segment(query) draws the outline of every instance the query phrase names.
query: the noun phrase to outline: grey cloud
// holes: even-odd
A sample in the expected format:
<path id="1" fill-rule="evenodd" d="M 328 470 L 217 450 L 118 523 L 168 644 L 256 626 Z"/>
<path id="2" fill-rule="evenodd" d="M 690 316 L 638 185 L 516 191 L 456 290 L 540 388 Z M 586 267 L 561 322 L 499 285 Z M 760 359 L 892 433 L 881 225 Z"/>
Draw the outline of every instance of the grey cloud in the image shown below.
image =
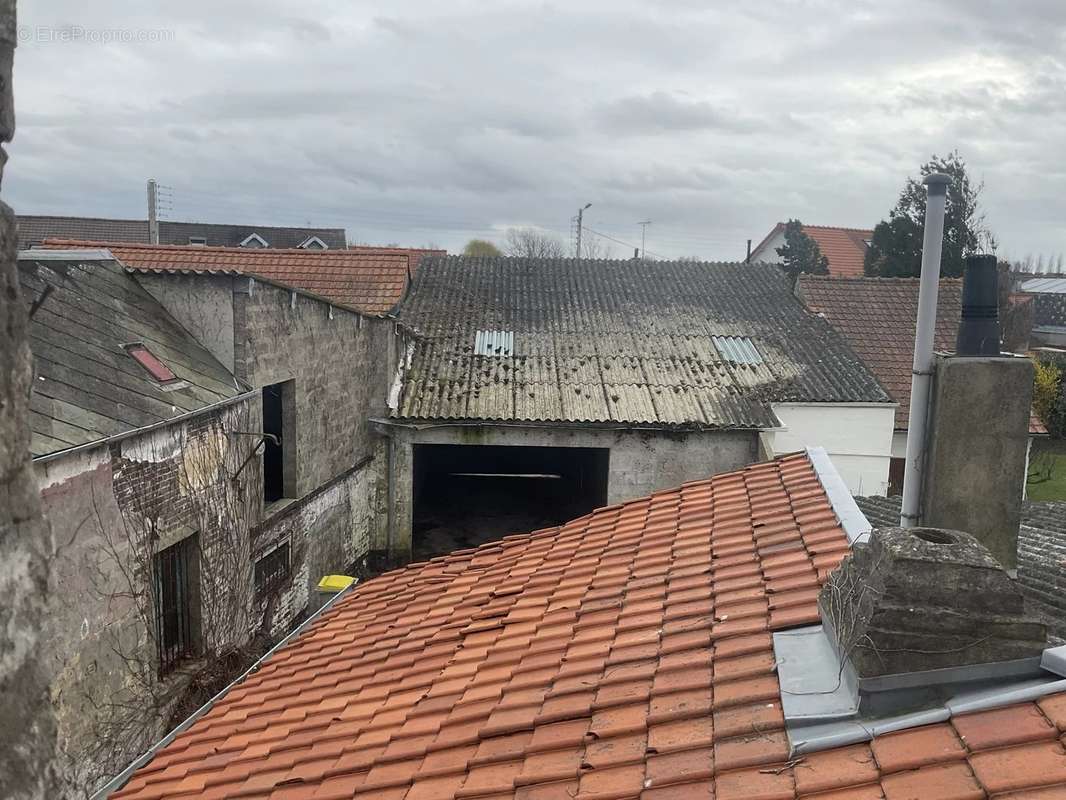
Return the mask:
<path id="1" fill-rule="evenodd" d="M 594 113 L 599 124 L 604 130 L 613 134 L 667 134 L 677 132 L 712 130 L 743 133 L 752 130 L 755 126 L 751 121 L 743 118 L 737 111 L 726 109 L 706 101 L 683 98 L 665 91 L 656 91 L 649 94 L 622 97 L 600 106 Z"/>
<path id="2" fill-rule="evenodd" d="M 778 220 L 794 215 L 825 224 L 870 225 L 886 214 L 904 181 L 930 153 L 958 147 L 985 182 L 988 217 L 1008 252 L 1066 250 L 1060 222 L 1066 208 L 1061 133 L 1066 92 L 1066 4 L 1052 0 L 1007 5 L 993 0 L 944 1 L 798 0 L 788 3 L 711 4 L 687 0 L 627 5 L 601 0 L 572 4 L 515 0 L 505 3 L 366 0 L 359 4 L 287 0 L 191 0 L 168 7 L 100 0 L 91 7 L 94 25 L 174 29 L 173 42 L 130 48 L 25 44 L 18 49 L 15 87 L 19 127 L 7 171 L 6 200 L 25 212 L 142 215 L 147 176 L 174 186 L 176 216 L 344 225 L 361 241 L 435 242 L 456 249 L 472 234 L 494 237 L 507 221 L 524 220 L 566 236 L 571 214 L 591 200 L 594 227 L 627 241 L 640 237 L 634 221 L 651 217 L 648 249 L 664 254 L 734 258 Z M 55 0 L 22 8 L 21 24 L 87 23 L 84 2 Z"/>

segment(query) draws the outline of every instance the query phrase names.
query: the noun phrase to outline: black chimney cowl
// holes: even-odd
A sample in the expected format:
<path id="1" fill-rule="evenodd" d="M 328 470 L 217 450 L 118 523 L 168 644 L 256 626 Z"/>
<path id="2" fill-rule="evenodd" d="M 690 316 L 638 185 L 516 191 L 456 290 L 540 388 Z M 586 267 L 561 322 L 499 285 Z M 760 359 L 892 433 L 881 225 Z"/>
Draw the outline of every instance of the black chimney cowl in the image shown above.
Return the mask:
<path id="1" fill-rule="evenodd" d="M 962 311 L 956 346 L 956 355 L 961 356 L 998 356 L 1000 352 L 1000 329 L 998 317 L 998 281 L 997 258 L 993 255 L 975 255 L 966 257 L 962 296 Z"/>

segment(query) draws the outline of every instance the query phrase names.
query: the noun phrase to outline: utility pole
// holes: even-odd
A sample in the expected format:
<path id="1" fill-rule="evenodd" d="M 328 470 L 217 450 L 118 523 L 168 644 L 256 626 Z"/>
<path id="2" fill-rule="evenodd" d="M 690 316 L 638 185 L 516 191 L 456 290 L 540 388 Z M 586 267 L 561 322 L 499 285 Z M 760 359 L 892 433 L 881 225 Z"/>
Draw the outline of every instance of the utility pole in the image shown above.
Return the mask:
<path id="1" fill-rule="evenodd" d="M 645 244 L 646 236 L 646 227 L 651 223 L 651 219 L 636 223 L 642 227 L 641 246 L 640 257 L 642 261 L 646 260 Z"/>
<path id="2" fill-rule="evenodd" d="M 587 203 L 586 205 L 578 210 L 576 233 L 576 247 L 575 258 L 581 258 L 582 253 L 581 248 L 582 234 L 583 212 L 591 206 L 591 203 Z"/>
<path id="3" fill-rule="evenodd" d="M 147 183 L 148 216 L 149 240 L 151 244 L 159 244 L 158 208 L 157 195 L 157 185 L 155 179 L 149 179 Z"/>

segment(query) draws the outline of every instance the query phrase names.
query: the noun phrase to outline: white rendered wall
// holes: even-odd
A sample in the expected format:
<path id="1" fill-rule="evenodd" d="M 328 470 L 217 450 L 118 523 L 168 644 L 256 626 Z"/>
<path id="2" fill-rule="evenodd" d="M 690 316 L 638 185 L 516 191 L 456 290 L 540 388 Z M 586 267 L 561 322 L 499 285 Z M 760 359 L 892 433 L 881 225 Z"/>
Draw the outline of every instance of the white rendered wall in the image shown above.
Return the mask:
<path id="1" fill-rule="evenodd" d="M 772 406 L 784 428 L 773 432 L 772 445 L 774 456 L 815 446 L 824 448 L 851 492 L 856 495 L 884 495 L 888 487 L 889 466 L 893 450 L 894 404 L 802 404 L 782 403 Z"/>

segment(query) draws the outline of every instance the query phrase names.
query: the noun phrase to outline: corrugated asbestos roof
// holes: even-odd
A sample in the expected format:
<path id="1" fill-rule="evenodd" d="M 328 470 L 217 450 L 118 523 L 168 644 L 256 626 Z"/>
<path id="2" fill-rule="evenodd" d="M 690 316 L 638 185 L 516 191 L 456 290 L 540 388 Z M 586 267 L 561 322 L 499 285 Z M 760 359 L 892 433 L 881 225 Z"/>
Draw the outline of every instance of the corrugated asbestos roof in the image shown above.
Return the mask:
<path id="1" fill-rule="evenodd" d="M 408 283 L 408 255 L 402 251 L 305 250 L 253 249 L 246 248 L 126 244 L 120 243 L 64 241 L 59 239 L 46 241 L 46 246 L 63 248 L 80 247 L 106 248 L 129 269 L 148 272 L 228 273 L 258 276 L 313 293 L 333 302 L 371 314 L 382 314 L 393 308 L 403 295 Z"/>
<path id="2" fill-rule="evenodd" d="M 1024 292 L 1035 293 L 1061 294 L 1066 293 L 1066 277 L 1041 277 L 1024 280 L 1021 284 L 1020 291 Z"/>
<path id="3" fill-rule="evenodd" d="M 34 260 L 31 252 L 20 254 L 18 265 L 21 285 L 28 302 L 38 300 L 47 285 L 54 288 L 33 316 L 30 332 L 35 374 L 31 399 L 32 455 L 42 456 L 173 418 L 240 394 L 232 375 L 178 324 L 115 260 L 79 261 Z M 182 383 L 163 388 L 123 347 L 140 341 L 177 376 Z"/>
<path id="4" fill-rule="evenodd" d="M 1050 789 L 1024 797 L 1059 797 L 1066 786 L 1066 696 L 1058 695 L 874 738 L 871 742 L 791 758 L 770 632 L 816 623 L 819 585 L 848 551 L 848 543 L 809 459 L 802 453 L 593 512 L 560 528 L 520 535 L 382 575 L 357 587 L 157 754 L 111 797 L 133 800 L 246 797 L 381 800 L 449 800 L 456 798 L 539 800 L 727 800 L 981 798 L 1038 787 Z"/>
<path id="5" fill-rule="evenodd" d="M 402 418 L 604 423 L 723 428 L 766 428 L 778 425 L 770 402 L 889 402 L 888 396 L 832 327 L 804 309 L 777 268 L 769 265 L 448 257 L 424 259 L 398 315 L 417 335 L 394 416 Z M 477 331 L 513 331 L 515 353 L 510 357 L 480 357 L 474 354 Z M 761 358 L 761 363 L 737 363 L 721 354 L 712 337 L 746 338 Z"/>

